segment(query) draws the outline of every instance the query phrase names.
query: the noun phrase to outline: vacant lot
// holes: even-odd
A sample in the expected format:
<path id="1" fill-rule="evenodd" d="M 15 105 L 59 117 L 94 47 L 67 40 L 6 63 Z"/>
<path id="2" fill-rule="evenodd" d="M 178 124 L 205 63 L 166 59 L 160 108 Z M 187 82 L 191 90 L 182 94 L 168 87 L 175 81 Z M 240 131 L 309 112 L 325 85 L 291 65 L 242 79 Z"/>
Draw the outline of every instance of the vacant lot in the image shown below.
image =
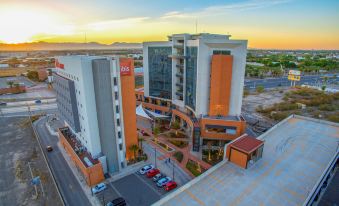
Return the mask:
<path id="1" fill-rule="evenodd" d="M 329 94 L 318 90 L 306 88 L 297 88 L 284 94 L 282 102 L 274 104 L 270 106 L 258 106 L 256 110 L 265 116 L 274 120 L 279 121 L 283 119 L 292 114 L 297 114 L 316 118 L 323 119 L 335 122 L 339 122 L 339 93 Z"/>
<path id="2" fill-rule="evenodd" d="M 61 205 L 61 201 L 58 196 L 56 188 L 53 182 L 40 150 L 32 129 L 27 118 L 19 118 L 0 118 L 0 181 L 0 206 L 15 205 Z M 42 184 L 37 187 L 38 196 L 36 196 L 35 188 L 30 184 L 31 178 L 31 170 L 34 177 L 35 176 L 40 176 Z"/>

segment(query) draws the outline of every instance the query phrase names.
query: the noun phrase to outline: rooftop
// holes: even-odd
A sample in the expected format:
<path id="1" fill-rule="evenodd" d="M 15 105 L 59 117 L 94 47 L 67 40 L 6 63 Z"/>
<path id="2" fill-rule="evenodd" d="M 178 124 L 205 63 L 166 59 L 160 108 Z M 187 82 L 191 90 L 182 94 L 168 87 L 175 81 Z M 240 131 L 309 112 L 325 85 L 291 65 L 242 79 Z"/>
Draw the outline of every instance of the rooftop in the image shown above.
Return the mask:
<path id="1" fill-rule="evenodd" d="M 257 137 L 265 142 L 263 157 L 247 169 L 243 169 L 228 161 L 224 161 L 213 167 L 206 172 L 157 202 L 155 205 L 191 205 L 189 206 L 201 205 L 302 205 L 306 200 L 320 179 L 330 163 L 338 153 L 337 149 L 339 140 L 339 124 L 298 116 L 291 116 L 281 122 L 259 137 Z"/>
<path id="2" fill-rule="evenodd" d="M 248 153 L 250 153 L 265 143 L 263 141 L 250 136 L 244 136 L 231 143 L 231 146 L 241 151 Z"/>

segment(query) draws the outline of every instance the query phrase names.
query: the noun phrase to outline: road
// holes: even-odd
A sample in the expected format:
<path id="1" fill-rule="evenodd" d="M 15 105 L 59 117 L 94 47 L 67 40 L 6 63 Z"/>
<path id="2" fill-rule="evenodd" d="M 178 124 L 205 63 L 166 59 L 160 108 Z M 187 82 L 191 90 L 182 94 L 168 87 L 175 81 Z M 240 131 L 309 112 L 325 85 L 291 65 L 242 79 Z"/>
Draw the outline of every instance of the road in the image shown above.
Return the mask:
<path id="1" fill-rule="evenodd" d="M 291 84 L 291 82 L 286 78 L 288 77 L 282 77 L 278 78 L 274 78 L 258 79 L 245 79 L 245 86 L 249 89 L 254 89 L 259 85 L 265 86 L 263 87 L 266 88 L 284 87 L 292 85 Z M 295 84 L 297 85 L 305 84 L 312 85 L 318 84 L 322 81 L 322 77 L 318 75 L 310 75 L 306 76 L 301 76 L 301 77 L 300 81 Z M 338 82 L 339 78 L 338 76 L 336 79 L 330 79 L 329 78 L 328 83 Z"/>
<path id="2" fill-rule="evenodd" d="M 34 114 L 45 112 L 47 113 L 54 112 L 57 110 L 57 105 L 56 103 L 53 103 L 49 104 L 38 104 L 30 106 L 16 106 L 14 107 L 0 106 L 0 116 L 8 117 L 15 116 L 24 116 L 28 115 L 28 111 L 31 111 L 33 115 Z"/>
<path id="3" fill-rule="evenodd" d="M 47 118 L 43 117 L 35 122 L 34 124 L 36 128 L 38 134 L 43 148 L 49 145 L 53 147 L 53 151 L 46 154 L 52 171 L 54 175 L 60 191 L 65 201 L 66 205 L 72 206 L 76 206 L 80 205 L 84 206 L 91 205 L 88 199 L 84 193 L 79 183 L 71 170 L 68 165 L 57 145 L 58 141 L 58 137 L 51 135 L 50 134 L 45 126 Z"/>

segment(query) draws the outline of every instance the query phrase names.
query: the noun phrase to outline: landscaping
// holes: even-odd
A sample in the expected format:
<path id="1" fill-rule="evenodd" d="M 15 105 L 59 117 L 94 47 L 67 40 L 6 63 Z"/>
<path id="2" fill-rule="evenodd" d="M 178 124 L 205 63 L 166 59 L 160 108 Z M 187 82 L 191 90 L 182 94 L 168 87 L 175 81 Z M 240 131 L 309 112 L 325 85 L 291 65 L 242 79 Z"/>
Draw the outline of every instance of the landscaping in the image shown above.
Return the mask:
<path id="1" fill-rule="evenodd" d="M 165 135 L 167 136 L 165 137 L 172 138 L 187 138 L 187 136 L 183 133 L 180 131 L 171 131 Z"/>
<path id="2" fill-rule="evenodd" d="M 196 177 L 200 175 L 204 172 L 206 171 L 206 169 L 202 167 L 198 164 L 192 160 L 189 159 L 186 165 L 186 168 Z"/>
<path id="3" fill-rule="evenodd" d="M 176 146 L 180 148 L 184 148 L 188 146 L 188 142 L 187 141 L 173 140 L 169 140 L 169 142 Z"/>
<path id="4" fill-rule="evenodd" d="M 260 105 L 256 110 L 256 111 L 273 120 L 280 121 L 285 118 L 292 114 L 301 114 L 305 116 L 314 117 L 314 118 L 323 119 L 335 122 L 339 122 L 339 93 L 329 94 L 322 91 L 317 90 L 308 88 L 297 88 L 296 90 L 286 93 L 283 99 L 283 102 L 277 103 L 271 106 L 264 108 Z"/>
<path id="5" fill-rule="evenodd" d="M 181 163 L 183 159 L 183 153 L 180 151 L 176 151 L 173 155 L 173 156 L 177 161 Z"/>
<path id="6" fill-rule="evenodd" d="M 158 141 L 155 141 L 154 139 L 150 140 L 162 148 L 169 152 L 173 151 L 174 149 L 163 143 Z"/>
<path id="7" fill-rule="evenodd" d="M 224 154 L 223 150 L 219 151 L 216 150 L 210 151 L 210 160 L 209 157 L 209 151 L 207 150 L 202 150 L 202 160 L 206 162 L 211 165 L 215 165 L 221 161 L 222 161 L 223 157 L 223 152 Z"/>

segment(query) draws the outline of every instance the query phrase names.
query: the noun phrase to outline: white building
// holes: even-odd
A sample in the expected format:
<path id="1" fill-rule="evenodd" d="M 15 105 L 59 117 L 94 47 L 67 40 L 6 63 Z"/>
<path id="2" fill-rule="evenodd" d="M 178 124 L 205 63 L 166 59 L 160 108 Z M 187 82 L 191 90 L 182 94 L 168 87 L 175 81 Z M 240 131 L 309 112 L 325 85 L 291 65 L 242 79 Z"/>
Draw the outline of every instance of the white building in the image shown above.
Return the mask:
<path id="1" fill-rule="evenodd" d="M 119 59 L 93 56 L 63 56 L 56 58 L 56 67 L 54 77 L 54 87 L 57 93 L 57 99 L 58 109 L 60 114 L 81 143 L 91 155 L 94 159 L 98 159 L 102 162 L 104 173 L 109 172 L 114 172 L 119 170 L 126 165 L 125 157 L 126 149 L 125 143 L 123 114 L 120 81 Z M 103 167 L 107 164 L 107 168 Z"/>

